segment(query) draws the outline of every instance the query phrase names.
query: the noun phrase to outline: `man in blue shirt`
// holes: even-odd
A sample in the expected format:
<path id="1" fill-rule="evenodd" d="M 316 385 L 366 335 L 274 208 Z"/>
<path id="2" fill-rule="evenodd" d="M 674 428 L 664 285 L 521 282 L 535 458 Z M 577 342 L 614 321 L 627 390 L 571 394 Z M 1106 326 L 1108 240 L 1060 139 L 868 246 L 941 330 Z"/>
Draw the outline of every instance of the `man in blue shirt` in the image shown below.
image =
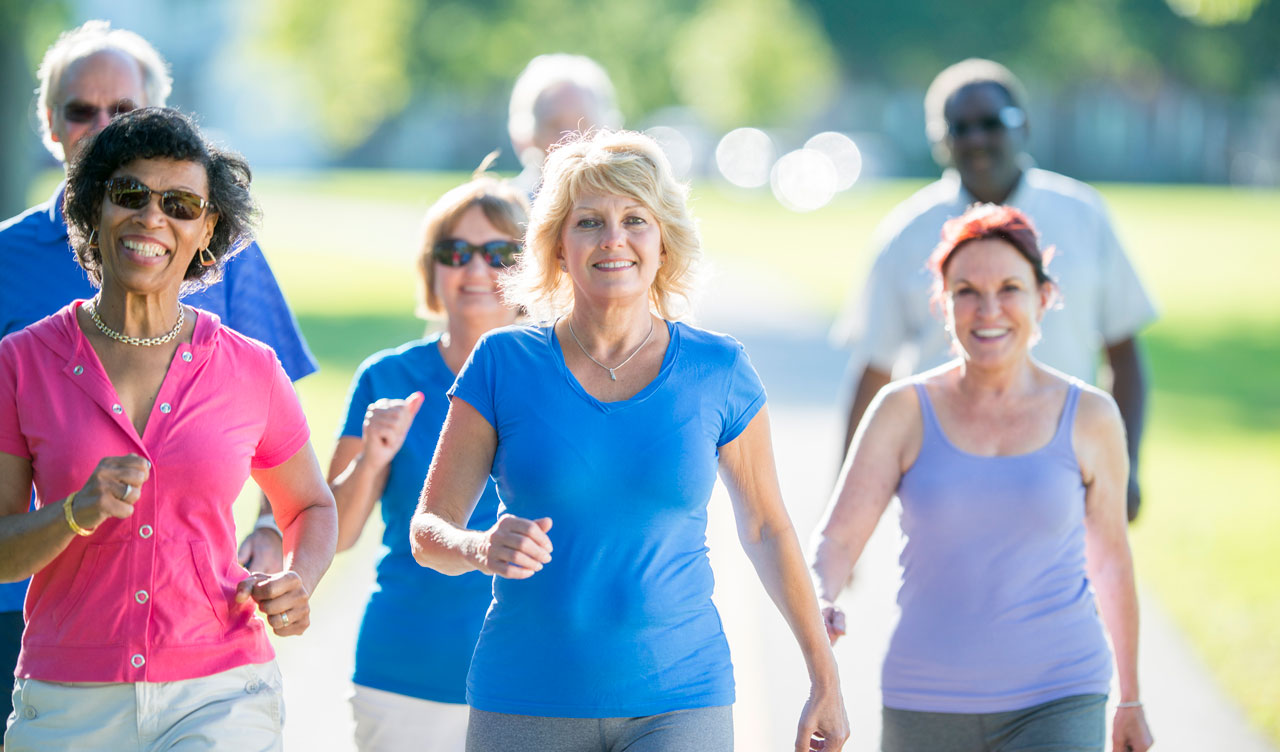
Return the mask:
<path id="1" fill-rule="evenodd" d="M 86 137 L 99 132 L 115 115 L 143 106 L 163 106 L 172 86 L 166 63 L 148 42 L 132 32 L 111 28 L 108 22 L 92 21 L 64 33 L 46 52 L 39 69 L 38 114 L 45 146 L 63 163 L 75 155 Z M 75 298 L 91 298 L 96 291 L 74 257 L 62 211 L 65 181 L 48 200 L 0 224 L 0 338 L 50 315 Z M 185 299 L 188 304 L 217 314 L 225 324 L 274 348 L 290 378 L 296 381 L 318 369 L 260 248 L 254 243 L 226 263 L 224 280 Z M 27 583 L 0 584 L 0 671 L 15 667 L 22 626 L 22 610 Z M 242 561 L 252 570 L 277 571 L 281 565 L 281 542 L 264 497 L 262 517 L 241 548 Z M 0 720 L 8 715 L 9 692 L 0 692 Z"/>

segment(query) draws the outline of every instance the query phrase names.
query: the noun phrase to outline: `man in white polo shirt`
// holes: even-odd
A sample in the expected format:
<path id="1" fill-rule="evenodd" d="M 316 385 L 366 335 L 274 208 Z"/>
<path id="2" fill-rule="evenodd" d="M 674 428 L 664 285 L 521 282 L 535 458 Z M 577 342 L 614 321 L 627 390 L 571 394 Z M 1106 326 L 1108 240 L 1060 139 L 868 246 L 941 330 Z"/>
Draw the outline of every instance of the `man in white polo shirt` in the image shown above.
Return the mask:
<path id="1" fill-rule="evenodd" d="M 1007 68 L 991 61 L 971 58 L 947 68 L 935 78 L 925 97 L 927 129 L 937 160 L 948 167 L 943 176 L 898 206 L 878 227 L 874 241 L 878 251 L 864 289 L 854 293 L 832 331 L 833 342 L 853 347 L 851 407 L 844 444 L 847 449 L 863 413 L 878 390 L 892 379 L 927 370 L 955 357 L 942 323 L 930 310 L 930 278 L 924 263 L 939 240 L 943 223 L 976 202 L 1007 204 L 1026 212 L 1039 230 L 1043 246 L 1057 249 L 1048 270 L 1062 288 L 1062 307 L 1047 312 L 1042 323 L 1043 337 L 1032 353 L 1041 362 L 1092 384 L 1103 353 L 1112 373 L 1111 389 L 1126 425 L 1131 463 L 1128 506 L 1131 521 L 1141 504 L 1137 472 L 1147 381 L 1136 341 L 1137 333 L 1157 316 L 1153 305 L 1120 245 L 1100 196 L 1089 186 L 1062 175 L 1029 167 L 1024 148 L 1028 132 L 1023 87 Z"/>

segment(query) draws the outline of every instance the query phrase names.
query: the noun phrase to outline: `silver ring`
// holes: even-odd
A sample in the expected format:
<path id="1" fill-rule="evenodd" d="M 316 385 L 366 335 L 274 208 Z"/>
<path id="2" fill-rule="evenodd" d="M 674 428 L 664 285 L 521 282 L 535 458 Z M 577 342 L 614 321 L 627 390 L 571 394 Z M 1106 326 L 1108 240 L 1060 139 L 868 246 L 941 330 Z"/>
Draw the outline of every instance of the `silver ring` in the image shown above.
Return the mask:
<path id="1" fill-rule="evenodd" d="M 133 488 L 131 484 L 125 483 L 125 488 L 124 492 L 120 497 L 121 500 L 127 500 L 127 498 L 132 492 Z"/>
<path id="2" fill-rule="evenodd" d="M 287 627 L 289 623 L 289 619 L 286 613 L 281 612 L 280 616 L 281 620 L 281 627 Z"/>

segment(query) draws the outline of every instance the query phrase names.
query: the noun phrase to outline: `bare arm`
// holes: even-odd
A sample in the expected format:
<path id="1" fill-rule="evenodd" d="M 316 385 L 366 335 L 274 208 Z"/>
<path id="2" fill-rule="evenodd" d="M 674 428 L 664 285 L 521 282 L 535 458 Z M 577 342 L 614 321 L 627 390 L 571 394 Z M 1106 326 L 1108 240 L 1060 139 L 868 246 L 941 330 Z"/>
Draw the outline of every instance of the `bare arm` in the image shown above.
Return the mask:
<path id="1" fill-rule="evenodd" d="M 377 501 L 384 492 L 391 463 L 401 447 L 424 400 L 422 392 L 415 392 L 404 399 L 379 399 L 367 407 L 360 438 L 343 436 L 338 440 L 330 465 L 328 478 L 338 509 L 338 551 L 346 550 L 355 544 Z"/>
<path id="2" fill-rule="evenodd" d="M 321 472 L 313 449 L 309 443 L 278 466 L 254 470 L 252 477 L 267 496 L 274 500 L 274 514 L 282 527 L 284 554 L 283 571 L 273 575 L 256 574 L 242 582 L 236 594 L 239 601 L 251 596 L 268 617 L 268 621 L 279 635 L 301 634 L 309 624 L 309 599 L 332 560 L 336 548 L 337 520 L 333 498 Z M 271 618 L 283 613 L 288 613 L 288 621 Z"/>
<path id="3" fill-rule="evenodd" d="M 28 459 L 0 452 L 0 531 L 0 582 L 15 582 L 26 578 L 43 568 L 64 551 L 75 535 L 66 519 L 66 509 L 62 503 L 50 503 L 36 511 L 28 512 L 32 480 L 32 466 Z M 130 517 L 141 492 L 141 487 L 149 477 L 150 464 L 140 456 L 132 455 L 104 458 L 72 499 L 72 517 L 80 528 L 91 531 L 108 519 Z"/>
<path id="4" fill-rule="evenodd" d="M 844 633 L 844 616 L 834 604 L 848 582 L 854 566 L 895 492 L 903 471 L 913 462 L 920 443 L 920 422 L 918 401 L 909 387 L 882 389 L 858 428 L 824 518 L 816 535 L 810 564 L 827 624 L 829 638 L 833 642 Z"/>
<path id="5" fill-rule="evenodd" d="M 1121 415 L 1112 400 L 1100 392 L 1088 391 L 1082 395 L 1073 439 L 1086 489 L 1085 514 L 1087 569 L 1099 601 L 1099 610 L 1114 647 L 1121 703 L 1140 702 L 1137 668 L 1139 616 L 1132 558 L 1128 542 L 1125 509 L 1125 488 L 1128 475 L 1128 464 Z M 1118 708 L 1113 726 L 1114 749 L 1144 752 L 1152 742 L 1141 706 Z"/>
<path id="6" fill-rule="evenodd" d="M 1122 417 L 1128 444 L 1129 474 L 1126 480 L 1127 490 L 1127 517 L 1130 522 L 1138 516 L 1141 502 L 1141 494 L 1138 479 L 1138 461 L 1145 420 L 1147 381 L 1145 366 L 1135 337 L 1131 337 L 1116 343 L 1109 344 L 1106 349 L 1108 361 L 1113 374 L 1112 394 Z"/>
<path id="7" fill-rule="evenodd" d="M 772 450 L 767 408 L 762 408 L 741 435 L 720 449 L 720 472 L 733 500 L 739 537 L 767 592 L 788 623 L 801 648 L 813 688 L 801 720 L 796 746 L 796 750 L 808 750 L 813 735 L 826 740 L 825 750 L 840 750 L 849 733 L 835 660 L 826 637 L 812 584 L 808 578 L 799 541 L 783 503 Z"/>
<path id="8" fill-rule="evenodd" d="M 261 494 L 258 518 L 253 529 L 243 540 L 238 550 L 238 559 L 242 566 L 251 571 L 274 573 L 283 569 L 283 545 L 282 534 L 278 532 L 270 502 L 265 494 Z"/>
<path id="9" fill-rule="evenodd" d="M 855 385 L 850 406 L 850 411 L 847 421 L 843 451 L 847 454 L 852 444 L 860 423 L 872 401 L 882 388 L 890 383 L 891 378 L 890 374 L 872 366 L 867 366 Z"/>
<path id="10" fill-rule="evenodd" d="M 497 435 L 492 425 L 472 406 L 460 398 L 453 398 L 448 412 L 417 510 L 411 522 L 410 539 L 414 558 L 421 565 L 451 575 L 477 570 L 493 575 L 517 579 L 533 576 L 551 557 L 551 543 L 547 533 L 551 526 L 551 519 L 528 520 L 505 514 L 487 531 L 468 530 L 466 525 L 484 488 L 497 446 Z"/>

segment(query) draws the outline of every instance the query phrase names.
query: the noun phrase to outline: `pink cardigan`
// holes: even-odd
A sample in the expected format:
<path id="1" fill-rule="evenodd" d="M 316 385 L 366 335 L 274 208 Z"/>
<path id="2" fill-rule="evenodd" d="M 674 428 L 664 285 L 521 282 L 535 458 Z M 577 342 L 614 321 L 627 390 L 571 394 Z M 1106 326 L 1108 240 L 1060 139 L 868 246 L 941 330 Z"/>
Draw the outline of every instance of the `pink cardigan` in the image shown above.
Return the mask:
<path id="1" fill-rule="evenodd" d="M 159 682 L 205 676 L 245 664 L 269 661 L 274 654 L 253 603 L 235 604 L 234 587 L 248 574 L 237 562 L 232 506 L 252 469 L 278 466 L 306 445 L 310 432 L 290 382 L 271 349 L 221 325 L 216 315 L 199 311 L 191 344 L 180 345 L 161 386 L 143 435 L 139 438 L 101 364 L 75 320 L 76 301 L 51 316 L 0 340 L 0 451 L 32 460 L 37 507 L 58 503 L 81 488 L 101 458 L 136 453 L 153 464 L 132 518 L 106 520 L 91 537 L 75 537 L 63 552 L 33 577 L 25 605 L 26 626 L 16 676 L 62 682 Z"/>

